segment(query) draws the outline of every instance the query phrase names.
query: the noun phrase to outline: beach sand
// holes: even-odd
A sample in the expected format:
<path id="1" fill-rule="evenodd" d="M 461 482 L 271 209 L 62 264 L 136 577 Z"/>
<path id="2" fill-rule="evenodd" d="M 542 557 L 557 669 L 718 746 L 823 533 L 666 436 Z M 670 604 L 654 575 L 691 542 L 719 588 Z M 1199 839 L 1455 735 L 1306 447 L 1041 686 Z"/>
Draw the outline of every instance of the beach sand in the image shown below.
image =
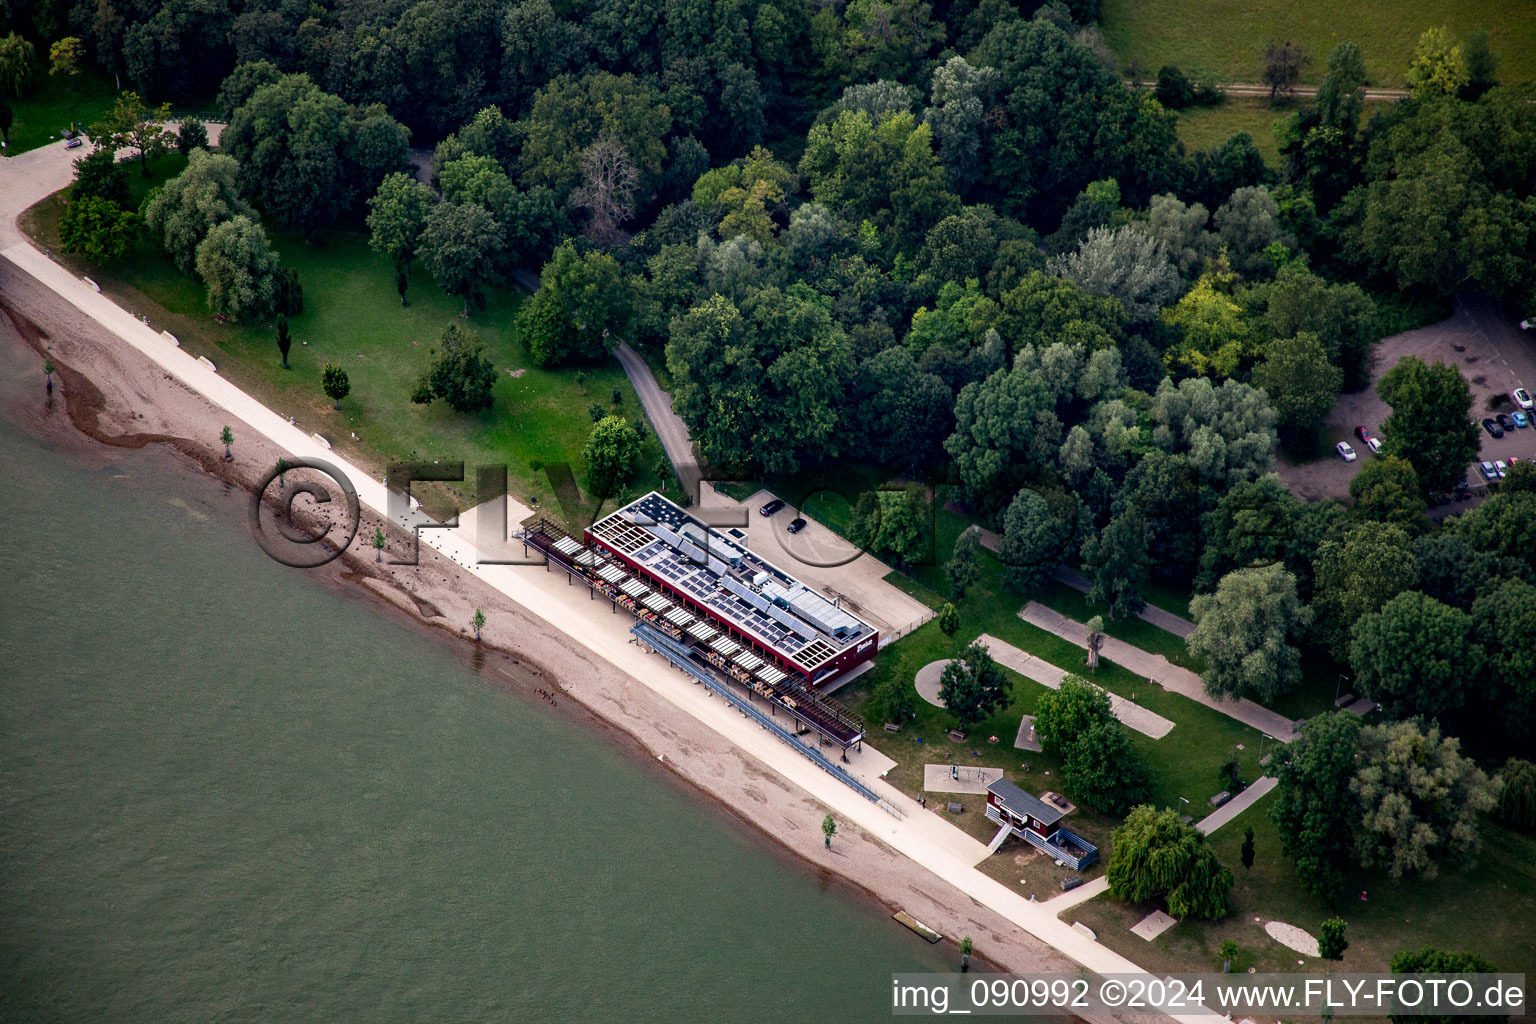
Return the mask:
<path id="1" fill-rule="evenodd" d="M 820 827 L 826 808 L 715 732 L 492 589 L 425 547 L 418 566 L 379 565 L 356 544 L 348 554 L 318 571 L 340 586 L 363 588 L 392 613 L 433 634 L 497 682 L 528 697 L 531 708 L 584 718 L 645 761 L 696 791 L 734 821 L 746 825 L 807 866 L 828 884 L 851 887 L 893 910 L 905 911 L 952 939 L 968 934 L 975 940 L 977 969 L 1076 972 L 1077 964 L 862 830 L 844 822 L 830 852 L 824 849 Z M 0 258 L 0 345 L 25 347 L 52 358 L 57 368 L 54 402 L 48 405 L 39 371 L 36 408 L 19 410 L 23 422 L 60 443 L 78 443 L 80 433 L 99 444 L 132 447 L 163 443 L 192 468 L 251 490 L 282 454 L 236 421 L 233 461 L 213 442 L 230 416 L 172 378 L 30 277 Z M 487 615 L 483 644 L 475 645 L 468 622 L 477 606 Z M 383 460 L 349 446 L 348 458 L 382 473 Z M 394 552 L 409 543 L 409 535 L 385 526 Z M 379 519 L 365 511 L 358 537 L 370 537 Z M 553 691 L 554 705 L 535 691 Z"/>

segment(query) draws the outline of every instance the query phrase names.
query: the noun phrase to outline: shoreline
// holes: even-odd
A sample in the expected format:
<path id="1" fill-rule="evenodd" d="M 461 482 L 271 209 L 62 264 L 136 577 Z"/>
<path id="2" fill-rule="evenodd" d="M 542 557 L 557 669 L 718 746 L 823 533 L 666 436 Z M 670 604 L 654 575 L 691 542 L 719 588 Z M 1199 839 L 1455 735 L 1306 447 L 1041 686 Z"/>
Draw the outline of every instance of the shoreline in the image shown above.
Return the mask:
<path id="1" fill-rule="evenodd" d="M 981 948 L 972 955 L 973 971 L 1075 971 L 1078 965 L 847 821 L 829 858 L 823 855 L 818 822 L 826 809 L 788 780 L 781 779 L 712 730 L 674 708 L 610 665 L 597 665 L 563 635 L 473 577 L 457 573 L 430 584 L 429 548 L 421 547 L 421 561 L 403 582 L 376 570 L 375 563 L 349 549 L 315 578 L 341 595 L 363 598 L 432 638 L 492 685 L 533 702 L 536 688 L 547 684 L 574 706 L 548 708 L 616 740 L 662 775 L 698 795 L 718 818 L 763 839 L 772 856 L 855 899 L 868 902 L 888 915 L 905 909 L 943 931 L 946 948 L 958 962 L 957 935 L 972 934 Z M 215 436 L 221 411 L 131 350 L 104 351 L 100 343 L 83 337 L 60 337 L 38 326 L 9 293 L 0 291 L 0 330 L 41 359 L 45 353 L 54 359 L 68 425 L 19 424 L 53 443 L 69 430 L 78 446 L 139 449 L 158 444 L 204 474 L 249 495 L 260 465 L 270 465 L 277 456 L 251 459 L 252 449 L 266 447 L 253 431 L 237 440 L 235 461 L 227 461 L 213 447 L 190 440 L 187 434 Z M 493 616 L 480 645 L 439 610 L 443 604 L 464 602 L 471 596 Z M 627 704 L 648 704 L 620 715 L 604 714 L 602 689 L 617 685 Z M 742 796 L 779 813 L 779 829 L 742 811 Z M 577 684 L 573 679 L 585 666 L 596 678 Z M 796 840 L 810 839 L 816 857 L 797 848 Z M 393 543 L 409 536 L 385 525 Z M 529 645 L 550 648 L 547 658 L 529 651 Z M 506 633 L 514 633 L 523 643 L 507 642 Z M 130 429 L 151 423 L 159 430 Z"/>

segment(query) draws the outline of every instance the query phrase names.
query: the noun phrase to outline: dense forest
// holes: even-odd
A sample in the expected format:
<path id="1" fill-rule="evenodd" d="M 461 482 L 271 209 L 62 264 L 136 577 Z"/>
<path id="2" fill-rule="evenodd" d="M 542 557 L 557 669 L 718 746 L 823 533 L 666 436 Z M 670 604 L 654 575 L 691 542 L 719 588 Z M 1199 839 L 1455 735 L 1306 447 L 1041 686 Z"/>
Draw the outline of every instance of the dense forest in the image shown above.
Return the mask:
<path id="1" fill-rule="evenodd" d="M 147 224 L 191 271 L 211 230 L 247 253 L 258 212 L 290 230 L 363 225 L 404 276 L 420 264 L 474 316 L 484 289 L 510 286 L 514 270 L 542 269 L 543 288 L 519 310 L 518 335 L 541 366 L 591 362 L 623 336 L 669 372 L 675 403 L 706 461 L 737 472 L 784 475 L 845 460 L 879 467 L 884 477 L 956 485 L 970 511 L 1000 532 L 1011 584 L 1028 591 L 1060 564 L 1082 568 L 1111 615 L 1135 614 L 1152 579 L 1197 591 L 1195 638 L 1211 692 L 1271 699 L 1298 682 L 1302 655 L 1335 661 L 1395 717 L 1432 716 L 1491 756 L 1528 748 L 1536 690 L 1536 471 L 1523 464 L 1475 511 L 1432 525 L 1425 508 L 1457 485 L 1479 449 L 1467 383 L 1455 368 L 1406 359 L 1375 383 L 1394 413 L 1382 427 L 1385 447 L 1355 478 L 1352 503 L 1297 501 L 1272 473 L 1278 453 L 1315 457 L 1319 425 L 1342 392 L 1372 385 L 1372 345 L 1384 335 L 1442 315 L 1462 288 L 1536 311 L 1536 96 L 1527 84 L 1501 84 L 1486 44 L 1427 31 L 1409 75 L 1411 97 L 1364 118 L 1369 55 L 1347 42 L 1331 52 L 1317 97 L 1294 103 L 1276 130 L 1283 161 L 1269 167 L 1247 133 L 1210 152 L 1187 153 L 1177 138 L 1173 71 L 1156 91 L 1126 82 L 1096 27 L 1097 3 L 890 0 L 564 0 L 305 3 L 85 0 L 0 7 L 14 38 L 79 37 L 94 60 L 147 100 L 219 107 L 228 124 L 218 155 L 198 158 L 145 208 Z M 918 542 L 892 497 L 888 530 L 873 522 L 882 502 L 861 503 L 860 536 L 898 561 Z M 270 316 L 283 290 L 272 286 L 236 312 Z M 410 147 L 432 149 L 429 187 L 407 168 Z"/>

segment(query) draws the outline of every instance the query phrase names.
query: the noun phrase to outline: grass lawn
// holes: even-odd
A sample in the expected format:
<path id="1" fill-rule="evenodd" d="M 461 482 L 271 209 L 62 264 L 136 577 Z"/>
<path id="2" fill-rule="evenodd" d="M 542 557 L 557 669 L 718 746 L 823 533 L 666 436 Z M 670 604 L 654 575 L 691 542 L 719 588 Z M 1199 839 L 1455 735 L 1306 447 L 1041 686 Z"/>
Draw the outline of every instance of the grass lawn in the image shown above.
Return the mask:
<path id="1" fill-rule="evenodd" d="M 13 155 L 28 151 L 53 141 L 60 146 L 58 133 L 74 122 L 82 129 L 101 120 L 112 108 L 116 95 L 111 77 L 94 68 L 85 68 L 78 77 L 77 88 L 72 87 L 65 76 L 50 76 L 44 68 L 34 78 L 34 91 L 26 97 L 8 100 L 14 112 L 14 123 L 9 134 L 8 154 Z M 42 55 L 46 61 L 46 47 Z"/>
<path id="2" fill-rule="evenodd" d="M 620 389 L 620 410 L 632 417 L 644 414 L 616 359 L 588 367 L 585 395 L 573 379 L 577 369 L 544 370 L 533 366 L 511 327 L 522 293 L 513 289 L 491 289 L 486 309 L 467 321 L 483 340 L 498 374 L 491 410 L 458 414 L 439 401 L 427 407 L 410 403 L 413 386 L 430 362 L 429 352 L 447 324 L 457 322 L 461 303 L 438 289 L 424 269 L 416 267 L 407 309 L 400 306 L 389 261 L 371 252 L 364 234 L 353 231 L 328 232 L 320 245 L 308 245 L 301 236 L 268 231 L 285 265 L 297 269 L 304 289 L 305 311 L 290 321 L 294 338 L 289 369 L 283 370 L 270 324 L 218 324 L 208 312 L 202 285 L 146 242 L 131 259 L 109 269 L 78 265 L 132 312 L 147 314 L 153 326 L 171 331 L 189 352 L 210 357 L 222 373 L 280 413 L 292 415 L 305 430 L 321 433 L 343 454 L 378 473 L 393 459 L 464 461 L 464 485 L 420 485 L 422 500 L 439 511 L 447 504 L 472 505 L 476 466 L 506 464 L 511 494 L 526 503 L 533 495 L 554 512 L 550 479 L 531 465 L 569 462 L 578 480 L 583 479 L 582 452 L 592 425 L 587 406 L 596 401 L 609 410 L 613 388 Z M 57 223 L 63 199 L 55 195 L 27 212 L 23 227 L 57 252 Z M 337 361 L 348 373 L 352 390 L 337 412 L 320 390 L 321 370 L 327 361 Z M 637 487 L 655 485 L 661 450 L 652 430 Z M 155 182 L 176 173 L 183 162 L 175 155 L 155 163 Z M 129 173 L 137 194 L 149 187 L 137 174 Z"/>
<path id="3" fill-rule="evenodd" d="M 1177 122 L 1178 136 L 1189 152 L 1214 151 L 1235 133 L 1247 131 L 1270 169 L 1278 167 L 1280 159 L 1278 148 L 1271 129 L 1273 123 L 1288 116 L 1290 110 L 1271 106 L 1264 99 L 1249 97 L 1232 97 L 1217 106 L 1189 108 L 1179 112 Z"/>
<path id="4" fill-rule="evenodd" d="M 1267 38 L 1290 38 L 1306 45 L 1313 59 L 1301 78 L 1314 85 L 1325 75 L 1327 54 L 1341 41 L 1359 44 L 1373 85 L 1401 86 L 1419 36 L 1427 28 L 1444 24 L 1460 40 L 1477 27 L 1489 31 L 1494 52 L 1500 57 L 1499 78 L 1508 82 L 1536 79 L 1536 23 L 1528 4 L 1503 0 L 1360 0 L 1342 7 L 1320 0 L 1105 0 L 1101 22 L 1105 38 L 1124 66 L 1135 60 L 1148 79 L 1164 64 L 1175 63 L 1187 71 L 1210 71 L 1230 82 L 1256 82 L 1260 79 L 1262 51 Z"/>
<path id="5" fill-rule="evenodd" d="M 1480 953 L 1504 971 L 1536 972 L 1536 839 L 1483 821 L 1484 851 L 1468 868 L 1444 870 L 1435 881 L 1410 880 L 1395 883 L 1383 876 L 1360 873 L 1347 885 L 1349 896 L 1337 909 L 1303 892 L 1296 882 L 1291 861 L 1281 853 L 1277 831 L 1270 815 L 1276 796 L 1271 793 L 1211 837 L 1219 857 L 1234 873 L 1230 915 L 1218 922 L 1183 921 L 1148 944 L 1127 930 L 1155 907 L 1123 904 L 1107 894 L 1067 912 L 1067 919 L 1081 921 L 1096 931 L 1099 941 L 1156 972 L 1219 970 L 1216 954 L 1221 941 L 1231 937 L 1242 950 L 1234 970 L 1268 972 L 1321 969 L 1324 962 L 1304 957 L 1269 939 L 1262 924 L 1277 919 L 1303 928 L 1315 936 L 1321 921 L 1337 914 L 1347 920 L 1349 947 L 1336 971 L 1383 972 L 1396 951 L 1428 945 Z M 1245 825 L 1255 829 L 1256 858 L 1252 872 L 1243 870 L 1239 854 Z M 1368 903 L 1356 898 L 1361 890 L 1370 894 Z"/>

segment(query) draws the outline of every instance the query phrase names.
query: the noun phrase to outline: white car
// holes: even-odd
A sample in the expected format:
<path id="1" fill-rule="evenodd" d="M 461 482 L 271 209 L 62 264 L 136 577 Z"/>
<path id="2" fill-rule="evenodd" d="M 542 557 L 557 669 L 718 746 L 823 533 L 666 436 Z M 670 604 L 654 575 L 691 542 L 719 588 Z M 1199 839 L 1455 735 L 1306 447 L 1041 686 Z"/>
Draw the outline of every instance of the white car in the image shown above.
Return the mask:
<path id="1" fill-rule="evenodd" d="M 1336 450 L 1339 455 L 1344 461 L 1349 462 L 1356 461 L 1357 455 L 1353 448 L 1346 442 L 1340 441 L 1336 446 Z"/>
<path id="2" fill-rule="evenodd" d="M 1521 321 L 1520 326 L 1522 329 L 1529 330 L 1536 329 L 1536 318 L 1533 318 Z"/>
<path id="3" fill-rule="evenodd" d="M 1496 470 L 1499 478 L 1504 478 L 1507 474 L 1508 470 L 1508 466 L 1504 460 L 1496 460 L 1494 464 Z"/>
<path id="4" fill-rule="evenodd" d="M 1512 391 L 1511 396 L 1520 409 L 1528 411 L 1532 410 L 1535 404 L 1529 392 L 1525 388 L 1521 387 Z"/>

